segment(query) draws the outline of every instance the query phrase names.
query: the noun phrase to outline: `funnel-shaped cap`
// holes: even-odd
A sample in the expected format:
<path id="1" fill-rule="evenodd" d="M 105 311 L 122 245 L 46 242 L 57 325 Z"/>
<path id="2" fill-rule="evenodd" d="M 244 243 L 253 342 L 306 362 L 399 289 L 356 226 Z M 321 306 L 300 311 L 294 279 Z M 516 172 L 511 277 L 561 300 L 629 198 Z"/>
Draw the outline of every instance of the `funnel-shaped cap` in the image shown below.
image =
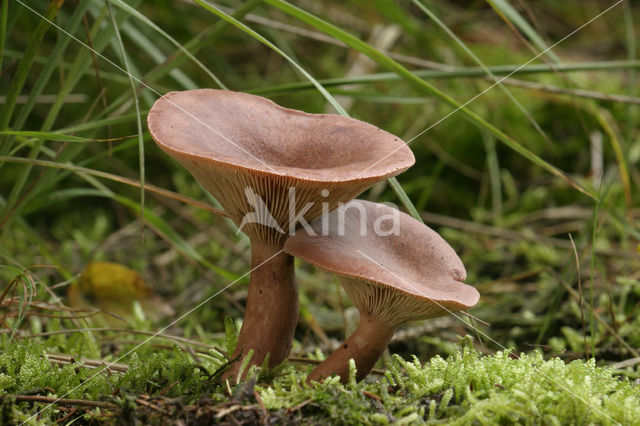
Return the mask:
<path id="1" fill-rule="evenodd" d="M 377 181 L 399 174 L 414 163 L 413 154 L 401 139 L 370 124 L 353 119 L 329 114 L 310 114 L 281 107 L 269 100 L 258 96 L 224 90 L 201 89 L 181 92 L 171 92 L 157 100 L 148 116 L 148 124 L 152 137 L 161 148 L 181 163 L 222 205 L 232 218 L 249 236 L 280 247 L 289 233 L 301 219 L 311 221 L 323 213 L 322 203 L 327 203 L 330 210 L 356 196 Z"/>
<path id="2" fill-rule="evenodd" d="M 286 241 L 284 250 L 289 253 L 323 269 L 333 272 L 341 276 L 343 286 L 354 304 L 360 310 L 394 327 L 408 321 L 438 317 L 473 306 L 478 302 L 479 294 L 476 289 L 461 282 L 466 278 L 466 271 L 461 261 L 449 244 L 434 231 L 410 216 L 386 205 L 359 200 L 354 200 L 311 224 L 311 228 L 316 235 L 302 229 Z"/>

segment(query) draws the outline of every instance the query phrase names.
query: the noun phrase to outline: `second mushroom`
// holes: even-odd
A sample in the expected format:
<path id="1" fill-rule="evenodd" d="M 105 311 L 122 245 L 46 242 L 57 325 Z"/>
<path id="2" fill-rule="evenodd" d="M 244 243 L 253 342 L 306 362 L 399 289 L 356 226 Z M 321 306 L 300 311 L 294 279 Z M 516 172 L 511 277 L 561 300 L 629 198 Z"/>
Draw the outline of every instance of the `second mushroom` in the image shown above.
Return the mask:
<path id="1" fill-rule="evenodd" d="M 449 244 L 433 230 L 410 216 L 386 205 L 359 200 L 354 200 L 311 224 L 311 231 L 301 230 L 287 240 L 284 247 L 287 252 L 325 270 L 338 274 L 345 291 L 360 313 L 360 322 L 354 333 L 309 375 L 308 381 L 320 380 L 334 374 L 338 374 L 343 382 L 348 380 L 349 360 L 354 359 L 357 370 L 356 380 L 364 378 L 371 370 L 383 352 L 398 326 L 406 322 L 444 316 L 475 305 L 479 298 L 478 290 L 461 282 L 466 278 L 465 267 Z"/>

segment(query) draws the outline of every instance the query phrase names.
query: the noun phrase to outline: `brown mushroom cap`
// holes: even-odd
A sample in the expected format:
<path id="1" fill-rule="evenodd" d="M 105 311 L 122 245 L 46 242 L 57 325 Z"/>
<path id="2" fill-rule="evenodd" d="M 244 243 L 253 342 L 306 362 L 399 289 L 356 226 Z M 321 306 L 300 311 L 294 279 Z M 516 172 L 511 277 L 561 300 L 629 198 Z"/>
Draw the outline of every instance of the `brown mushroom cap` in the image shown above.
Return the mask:
<path id="1" fill-rule="evenodd" d="M 401 139 L 370 124 L 353 119 L 329 114 L 310 114 L 282 107 L 265 98 L 237 92 L 209 89 L 199 89 L 180 92 L 171 92 L 158 99 L 148 115 L 148 124 L 152 137 L 161 148 L 181 163 L 222 205 L 238 225 L 249 212 L 263 213 L 248 203 L 246 189 L 250 189 L 265 202 L 268 212 L 283 232 L 270 227 L 252 223 L 242 229 L 249 235 L 278 246 L 282 245 L 289 227 L 289 189 L 295 188 L 296 214 L 302 211 L 310 201 L 314 204 L 302 215 L 308 222 L 322 215 L 322 203 L 328 203 L 330 209 L 356 196 L 377 181 L 396 175 L 410 167 L 415 161 L 411 151 Z M 269 218 L 261 216 L 260 223 L 270 223 Z"/>
<path id="2" fill-rule="evenodd" d="M 433 230 L 408 215 L 386 205 L 360 200 L 354 200 L 329 214 L 323 226 L 323 218 L 314 221 L 310 226 L 316 235 L 312 235 L 302 228 L 287 240 L 284 247 L 285 251 L 316 266 L 340 275 L 346 292 L 359 310 L 395 326 L 408 321 L 438 317 L 473 306 L 480 297 L 476 289 L 461 282 L 466 278 L 466 271 L 461 261 L 449 244 Z"/>

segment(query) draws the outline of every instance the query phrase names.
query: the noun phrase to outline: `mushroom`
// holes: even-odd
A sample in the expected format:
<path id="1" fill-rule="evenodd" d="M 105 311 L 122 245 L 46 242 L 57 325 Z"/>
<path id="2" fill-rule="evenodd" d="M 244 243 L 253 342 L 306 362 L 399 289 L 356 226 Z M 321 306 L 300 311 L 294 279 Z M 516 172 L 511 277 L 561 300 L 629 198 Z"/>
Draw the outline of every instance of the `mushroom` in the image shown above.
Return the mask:
<path id="1" fill-rule="evenodd" d="M 327 218 L 318 219 L 311 224 L 312 233 L 302 229 L 286 240 L 285 251 L 313 265 L 337 274 L 345 291 L 360 313 L 359 326 L 347 340 L 311 372 L 307 381 L 320 380 L 333 374 L 339 375 L 344 383 L 348 378 L 349 360 L 354 359 L 357 369 L 357 380 L 364 378 L 371 370 L 383 352 L 398 326 L 409 321 L 440 317 L 475 305 L 479 298 L 478 290 L 461 282 L 466 278 L 465 268 L 453 249 L 435 231 L 408 215 L 386 205 L 360 200 L 353 200 L 329 214 Z"/>
<path id="2" fill-rule="evenodd" d="M 261 365 L 268 353 L 270 369 L 288 357 L 298 316 L 297 295 L 292 257 L 282 251 L 285 239 L 298 226 L 309 227 L 308 222 L 333 209 L 340 203 L 350 200 L 378 181 L 399 174 L 414 163 L 413 153 L 401 139 L 372 125 L 353 119 L 330 114 L 310 114 L 282 107 L 265 98 L 232 91 L 200 89 L 180 92 L 170 92 L 156 101 L 148 116 L 148 125 L 152 136 L 159 147 L 183 165 L 220 203 L 231 218 L 250 238 L 252 247 L 251 275 L 243 325 L 233 358 L 239 358 L 253 349 L 250 365 Z M 237 373 L 238 362 L 227 376 Z"/>

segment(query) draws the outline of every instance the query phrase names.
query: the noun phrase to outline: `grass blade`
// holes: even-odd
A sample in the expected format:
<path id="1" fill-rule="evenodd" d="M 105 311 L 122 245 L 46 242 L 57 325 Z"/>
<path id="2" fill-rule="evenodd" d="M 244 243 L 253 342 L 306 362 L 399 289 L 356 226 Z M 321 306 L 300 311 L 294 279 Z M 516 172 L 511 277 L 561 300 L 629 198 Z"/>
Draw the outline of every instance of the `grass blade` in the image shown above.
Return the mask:
<path id="1" fill-rule="evenodd" d="M 106 14 L 106 8 L 102 9 L 105 13 L 101 13 L 95 20 L 94 25 L 88 36 L 93 40 L 93 49 L 53 22 L 50 16 L 41 14 L 20 0 L 18 0 L 22 6 L 41 19 L 39 25 L 49 26 L 54 25 L 67 36 L 73 39 L 88 49 L 81 50 L 77 55 L 71 70 L 65 77 L 57 94 L 56 100 L 50 107 L 41 127 L 42 131 L 49 131 L 59 114 L 66 98 L 91 64 L 92 58 L 89 52 L 96 53 L 106 46 L 111 39 L 113 34 L 108 27 L 102 28 L 102 24 Z M 22 168 L 14 182 L 10 194 L 0 215 L 0 223 L 4 224 L 15 214 L 19 211 L 19 205 L 33 190 L 33 184 L 23 193 L 24 188 L 31 172 L 31 163 L 25 163 L 26 167 Z M 61 158 L 71 158 L 80 151 L 83 145 L 75 144 L 73 148 L 62 151 Z M 32 146 L 27 156 L 30 159 L 35 159 L 38 155 L 42 146 L 41 141 Z M 46 182 L 51 176 L 42 175 L 42 181 Z M 0 150 L 2 154 L 6 153 L 4 145 Z M 63 2 L 56 0 L 55 4 Z M 1 126 L 0 130 L 4 130 Z"/>
<path id="2" fill-rule="evenodd" d="M 139 20 L 165 38 L 175 46 L 177 47 L 179 51 L 192 61 L 222 89 L 226 89 L 226 87 L 218 77 L 216 76 L 203 64 L 190 52 L 186 49 L 177 41 L 145 16 L 132 7 L 120 0 L 110 0 L 113 4 L 122 9 L 134 17 Z"/>
<path id="3" fill-rule="evenodd" d="M 160 236 L 168 242 L 183 254 L 199 263 L 208 269 L 214 271 L 226 280 L 234 281 L 239 279 L 240 275 L 228 271 L 208 261 L 173 229 L 168 223 L 150 209 L 146 209 L 141 205 L 130 199 L 119 195 L 115 193 L 91 176 L 80 174 L 84 178 L 101 192 L 101 195 L 112 199 L 134 211 L 138 216 L 142 217 L 147 224 Z"/>
<path id="4" fill-rule="evenodd" d="M 40 20 L 33 34 L 30 42 L 26 49 L 24 57 L 21 61 L 10 85 L 6 100 L 0 113 L 0 130 L 7 130 L 16 105 L 16 101 L 24 86 L 27 77 L 31 68 L 32 62 L 45 34 L 51 25 L 50 22 L 54 19 L 63 3 L 61 0 L 54 0 L 49 5 L 45 13 L 46 20 Z M 0 148 L 0 154 L 4 154 L 8 152 L 10 147 L 4 144 Z M 3 21 L 6 21 L 6 15 L 3 15 Z M 22 4 L 21 0 L 17 1 Z"/>
<path id="5" fill-rule="evenodd" d="M 523 67 L 516 65 L 504 65 L 487 67 L 495 75 L 513 75 L 546 73 L 558 71 L 565 73 L 569 72 L 588 71 L 634 70 L 640 68 L 640 61 L 634 60 L 632 61 L 609 61 L 589 62 L 570 64 L 560 64 L 552 66 L 544 64 L 531 64 Z M 458 78 L 481 77 L 487 73 L 480 67 L 451 67 L 450 70 L 425 70 L 409 71 L 418 78 L 425 79 L 449 79 Z M 344 77 L 318 80 L 325 88 L 344 85 L 361 84 L 392 81 L 397 81 L 403 78 L 396 73 L 387 72 L 383 73 L 377 73 L 354 77 Z M 265 95 L 266 94 L 312 89 L 313 85 L 305 80 L 300 82 L 256 88 L 246 91 L 249 93 Z"/>
<path id="6" fill-rule="evenodd" d="M 98 177 L 120 183 L 130 186 L 140 188 L 140 182 L 125 177 L 110 173 L 74 165 L 72 164 L 59 163 L 54 161 L 38 160 L 19 157 L 0 156 L 0 161 L 21 164 L 30 164 L 34 166 L 52 168 L 70 171 L 79 174 L 84 174 Z M 214 207 L 210 205 L 163 188 L 158 187 L 154 185 L 146 183 L 144 189 L 155 194 L 198 207 L 224 217 L 228 217 L 228 214 L 222 210 Z M 2 227 L 2 223 L 0 223 L 0 228 Z"/>
<path id="7" fill-rule="evenodd" d="M 21 136 L 21 137 L 39 139 L 60 142 L 88 142 L 92 140 L 87 138 L 76 136 L 66 135 L 55 133 L 50 132 L 34 131 L 6 131 L 0 131 L 0 135 L 4 135 Z"/>
<path id="8" fill-rule="evenodd" d="M 104 80 L 108 80 L 115 83 L 126 84 L 127 82 L 126 77 L 110 72 L 100 70 L 100 77 Z M 25 53 L 11 49 L 5 49 L 5 56 L 8 58 L 22 59 Z M 46 57 L 42 56 L 35 56 L 33 62 L 35 64 L 47 65 L 51 59 L 50 55 Z M 67 71 L 72 70 L 73 64 L 60 60 L 57 64 L 57 69 Z M 95 71 L 91 70 L 84 73 L 84 75 L 95 75 Z"/>
<path id="9" fill-rule="evenodd" d="M 516 106 L 525 116 L 536 130 L 549 144 L 550 140 L 544 131 L 531 115 L 524 107 L 502 83 L 495 74 L 492 73 L 489 69 L 471 49 L 450 29 L 429 9 L 419 0 L 412 0 L 414 4 L 441 28 L 449 37 L 453 39 L 456 44 L 484 71 L 497 86 Z"/>
<path id="10" fill-rule="evenodd" d="M 590 250 L 590 309 L 589 314 L 590 320 L 591 356 L 595 358 L 595 314 L 594 309 L 595 305 L 594 288 L 595 263 L 596 255 L 595 251 L 597 234 L 598 234 L 598 219 L 600 206 L 602 198 L 599 196 L 596 200 L 592 220 L 592 230 Z"/>
<path id="11" fill-rule="evenodd" d="M 222 11 L 210 5 L 202 0 L 193 0 L 206 9 L 250 35 L 279 54 L 294 66 L 304 77 L 308 79 L 341 116 L 350 116 L 337 101 L 321 84 L 288 55 L 272 43 L 253 30 L 234 18 Z M 423 221 L 411 202 L 409 198 L 396 180 L 390 180 L 392 186 L 409 212 L 418 220 Z"/>
<path id="12" fill-rule="evenodd" d="M 151 40 L 139 29 L 130 22 L 125 22 L 122 26 L 122 32 L 128 36 L 133 42 L 137 44 L 139 48 L 151 57 L 156 64 L 164 63 L 167 59 L 166 55 L 162 52 L 160 48 L 156 46 L 155 42 Z M 198 88 L 195 82 L 180 69 L 174 69 L 169 72 L 169 76 L 173 78 L 173 80 L 183 88 L 188 90 Z"/>
<path id="13" fill-rule="evenodd" d="M 3 61 L 5 44 L 7 31 L 7 23 L 9 0 L 2 0 L 1 12 L 0 17 L 0 74 L 4 68 L 2 67 Z"/>
<path id="14" fill-rule="evenodd" d="M 93 120 L 89 122 L 76 124 L 56 130 L 56 133 L 68 133 L 83 132 L 103 128 L 107 126 L 121 124 L 131 122 L 137 117 L 137 113 L 124 114 L 120 116 L 113 117 L 97 120 Z M 149 112 L 145 110 L 141 113 L 145 115 Z"/>
<path id="15" fill-rule="evenodd" d="M 342 107 L 326 90 L 322 85 L 303 68 L 294 61 L 291 57 L 287 55 L 280 49 L 268 40 L 244 24 L 218 8 L 202 0 L 194 0 L 197 4 L 201 6 L 206 10 L 238 28 L 239 29 L 276 52 L 288 61 L 298 71 L 313 84 L 316 88 L 334 108 L 340 115 L 348 116 L 347 112 Z"/>
<path id="16" fill-rule="evenodd" d="M 558 56 L 550 49 L 549 50 L 547 44 L 543 39 L 522 15 L 505 0 L 486 0 L 490 5 L 503 20 L 509 24 L 513 23 L 533 44 L 538 49 L 543 52 L 541 54 L 548 56 L 554 63 L 558 63 L 562 62 Z"/>
<path id="17" fill-rule="evenodd" d="M 580 192 L 592 198 L 595 196 L 575 180 L 559 169 L 547 162 L 487 121 L 467 108 L 468 104 L 484 93 L 483 92 L 465 103 L 461 104 L 451 97 L 434 86 L 416 76 L 403 66 L 366 43 L 343 30 L 283 0 L 265 0 L 265 2 L 294 17 L 338 39 L 357 51 L 366 55 L 380 65 L 396 73 L 422 93 L 426 95 L 434 96 L 452 107 L 453 111 L 440 120 L 441 121 L 456 112 L 461 112 L 464 116 L 481 129 L 486 130 L 509 147 L 533 163 L 566 182 Z"/>
<path id="18" fill-rule="evenodd" d="M 193 54 L 206 47 L 211 45 L 215 40 L 230 24 L 225 21 L 221 21 L 183 45 L 184 48 Z M 141 81 L 149 83 L 155 82 L 175 69 L 187 61 L 188 57 L 182 54 L 181 49 L 170 55 L 168 60 L 146 73 Z M 237 8 L 231 15 L 236 19 L 240 19 L 258 4 L 261 0 L 250 0 Z M 101 117 L 108 116 L 129 99 L 128 93 L 123 94 L 114 101 L 111 104 L 101 115 Z M 142 83 L 139 82 L 138 88 L 143 87 Z M 169 91 L 170 89 L 164 90 Z"/>
<path id="19" fill-rule="evenodd" d="M 43 92 L 48 83 L 53 72 L 58 68 L 64 53 L 71 39 L 67 37 L 59 37 L 55 46 L 47 56 L 43 68 L 34 84 L 30 89 L 27 103 L 20 110 L 13 125 L 14 129 L 21 129 L 23 126 L 36 103 L 38 98 Z M 75 32 L 81 22 L 90 2 L 81 2 L 74 10 L 73 14 L 69 20 L 68 29 L 71 33 Z"/>
<path id="20" fill-rule="evenodd" d="M 633 223 L 633 216 L 631 213 L 631 192 L 629 175 L 625 159 L 622 152 L 621 141 L 618 137 L 611 124 L 610 114 L 606 110 L 599 108 L 592 103 L 588 103 L 585 109 L 591 113 L 608 135 L 617 161 L 623 187 L 627 206 L 627 214 L 631 223 Z M 504 0 L 489 0 L 489 2 L 496 11 L 502 18 L 514 23 L 518 29 L 531 39 L 536 48 L 547 54 L 554 64 L 562 63 L 559 57 L 551 52 L 551 49 L 522 16 Z M 601 15 L 617 6 L 619 2 L 608 7 Z"/>
<path id="21" fill-rule="evenodd" d="M 624 18 L 626 34 L 626 40 L 628 56 L 627 55 L 628 60 L 632 61 L 636 59 L 637 42 L 633 16 L 633 11 L 630 2 L 625 2 Z M 626 139 L 630 141 L 631 140 L 637 124 L 638 109 L 630 105 L 627 111 L 627 118 Z M 628 75 L 628 88 L 627 93 L 632 96 L 636 96 L 637 92 L 637 72 L 634 70 L 629 70 Z"/>
<path id="22" fill-rule="evenodd" d="M 54 0 L 49 5 L 44 15 L 46 19 L 40 20 L 27 47 L 26 51 L 10 84 L 6 99 L 0 114 L 0 130 L 7 130 L 16 105 L 17 99 L 23 88 L 31 68 L 32 62 L 45 34 L 49 28 L 63 3 L 61 0 Z M 21 172 L 17 178 L 10 194 L 2 210 L 0 210 L 0 223 L 6 222 L 10 217 L 15 207 L 23 187 L 27 180 L 31 166 L 27 166 Z M 12 149 L 12 137 L 8 136 L 0 146 L 0 155 L 5 155 Z M 36 144 L 31 150 L 30 155 L 34 157 L 39 148 Z M 0 168 L 3 166 L 0 161 Z M 24 5 L 20 0 L 20 4 Z"/>
<path id="23" fill-rule="evenodd" d="M 136 121 L 138 132 L 139 161 L 140 187 L 140 206 L 142 217 L 145 213 L 144 209 L 145 203 L 145 173 L 144 150 L 144 146 L 142 122 L 135 82 L 133 76 L 130 71 L 129 61 L 121 38 L 119 29 L 111 8 L 111 2 L 115 0 L 108 0 L 107 4 L 111 20 L 117 40 L 122 61 L 130 82 L 136 113 Z M 143 239 L 144 233 L 142 228 L 141 231 L 141 238 Z"/>

